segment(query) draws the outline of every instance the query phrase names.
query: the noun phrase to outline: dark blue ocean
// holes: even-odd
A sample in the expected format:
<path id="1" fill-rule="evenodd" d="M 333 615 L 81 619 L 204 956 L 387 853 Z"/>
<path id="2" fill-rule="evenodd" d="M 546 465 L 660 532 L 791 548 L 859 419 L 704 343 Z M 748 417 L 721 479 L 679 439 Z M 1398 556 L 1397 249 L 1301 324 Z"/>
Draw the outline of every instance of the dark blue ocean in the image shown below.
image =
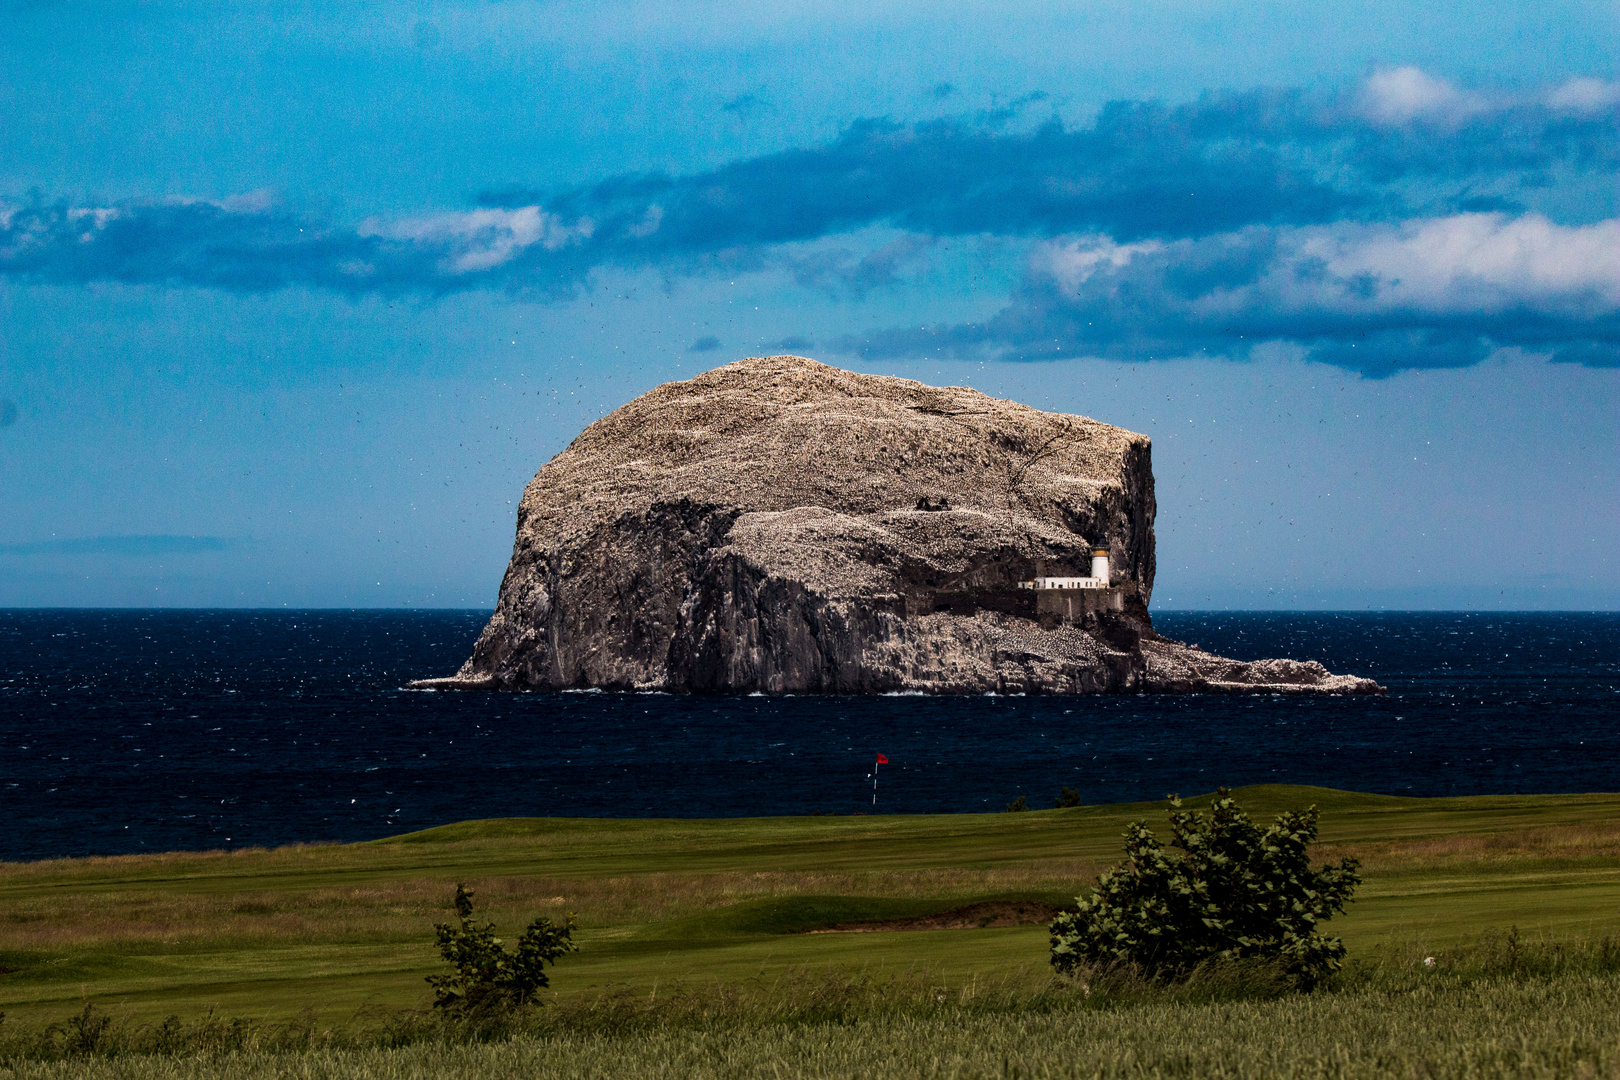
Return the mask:
<path id="1" fill-rule="evenodd" d="M 871 764 L 879 751 L 892 761 L 879 771 L 879 812 L 997 811 L 1019 794 L 1042 807 L 1066 784 L 1094 804 L 1269 781 L 1415 795 L 1620 790 L 1620 614 L 1283 613 L 1165 613 L 1154 616 L 1160 631 L 1236 658 L 1317 658 L 1333 671 L 1373 676 L 1391 689 L 1387 698 L 1186 697 L 726 698 L 652 695 L 427 693 L 402 690 L 406 679 L 450 673 L 466 658 L 486 612 L 8 610 L 0 621 L 0 859 L 367 839 L 470 818 L 502 816 L 735 816 L 871 810 Z"/>

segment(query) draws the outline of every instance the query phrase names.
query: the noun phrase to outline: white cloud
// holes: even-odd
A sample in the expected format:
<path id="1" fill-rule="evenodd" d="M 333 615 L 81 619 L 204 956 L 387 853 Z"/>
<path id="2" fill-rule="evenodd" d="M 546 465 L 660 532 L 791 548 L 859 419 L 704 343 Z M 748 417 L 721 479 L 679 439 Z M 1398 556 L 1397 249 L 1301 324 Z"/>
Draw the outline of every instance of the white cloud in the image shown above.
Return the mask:
<path id="1" fill-rule="evenodd" d="M 275 192 L 267 187 L 222 199 L 216 204 L 222 209 L 233 213 L 256 214 L 263 213 L 270 210 L 276 206 L 277 200 Z"/>
<path id="2" fill-rule="evenodd" d="M 1579 226 L 1561 226 L 1536 213 L 1515 217 L 1495 214 L 1462 214 L 1381 225 L 1342 222 L 1327 226 L 1252 228 L 1200 239 L 1120 245 L 1096 236 L 1040 244 L 1031 257 L 1032 271 L 1069 305 L 1092 309 L 1107 320 L 1130 308 L 1206 325 L 1229 319 L 1344 317 L 1400 321 L 1412 316 L 1448 320 L 1528 312 L 1580 323 L 1620 315 L 1620 218 Z"/>
<path id="3" fill-rule="evenodd" d="M 197 206 L 211 206 L 228 213 L 248 215 L 263 214 L 277 207 L 277 199 L 273 189 L 262 188 L 248 192 L 221 198 L 187 195 L 168 195 L 151 201 L 153 205 L 186 207 Z"/>
<path id="4" fill-rule="evenodd" d="M 1549 107 L 1558 112 L 1587 116 L 1596 115 L 1620 105 L 1620 84 L 1589 77 L 1577 77 L 1569 80 L 1549 93 L 1547 99 Z"/>
<path id="5" fill-rule="evenodd" d="M 1455 123 L 1488 108 L 1488 104 L 1478 94 L 1462 92 L 1449 82 L 1431 76 L 1416 67 L 1407 66 L 1376 72 L 1367 79 L 1360 98 L 1360 108 L 1363 114 L 1376 122 L 1388 125 L 1406 124 L 1416 120 L 1434 122 Z"/>
<path id="6" fill-rule="evenodd" d="M 640 223 L 626 229 L 626 235 L 638 239 L 648 237 L 659 230 L 664 214 L 663 208 L 656 204 L 651 204 L 647 208 Z"/>
<path id="7" fill-rule="evenodd" d="M 96 234 L 105 227 L 107 223 L 124 215 L 117 208 L 69 208 L 66 213 L 66 220 L 78 227 L 82 222 L 84 230 L 79 233 L 77 238 L 80 244 L 92 243 L 96 238 Z"/>
<path id="8" fill-rule="evenodd" d="M 1053 279 L 1062 291 L 1071 296 L 1097 272 L 1108 269 L 1118 270 L 1140 255 L 1155 255 L 1165 250 L 1165 244 L 1152 240 L 1122 245 L 1105 236 L 1092 236 L 1053 242 L 1036 247 L 1037 272 L 1043 271 Z"/>
<path id="9" fill-rule="evenodd" d="M 108 222 L 124 215 L 116 208 L 69 208 L 66 215 L 69 222 L 78 222 L 87 218 L 91 219 L 95 228 L 99 230 L 105 227 Z"/>
<path id="10" fill-rule="evenodd" d="M 1585 317 L 1620 311 L 1620 220 L 1612 219 L 1585 226 L 1560 226 L 1535 213 L 1511 219 L 1501 214 L 1463 214 L 1380 228 L 1338 226 L 1297 230 L 1284 238 L 1285 255 L 1267 276 L 1281 296 L 1306 305 L 1345 309 L 1491 314 L 1521 308 Z M 1320 266 L 1324 273 L 1301 272 Z"/>
<path id="11" fill-rule="evenodd" d="M 483 209 L 465 212 L 449 212 L 385 223 L 373 219 L 360 223 L 358 235 L 420 242 L 450 249 L 443 266 L 449 273 L 462 274 L 488 270 L 504 263 L 535 244 L 552 251 L 590 237 L 595 230 L 591 219 L 581 219 L 571 226 L 535 205 L 511 209 Z"/>

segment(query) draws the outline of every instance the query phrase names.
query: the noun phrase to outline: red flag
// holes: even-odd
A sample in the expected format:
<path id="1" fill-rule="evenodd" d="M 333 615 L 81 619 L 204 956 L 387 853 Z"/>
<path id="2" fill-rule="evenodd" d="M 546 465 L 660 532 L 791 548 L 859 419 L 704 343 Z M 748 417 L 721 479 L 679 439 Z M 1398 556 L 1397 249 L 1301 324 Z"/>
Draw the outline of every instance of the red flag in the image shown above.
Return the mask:
<path id="1" fill-rule="evenodd" d="M 881 752 L 877 754 L 876 763 L 879 764 L 884 764 L 889 763 L 888 757 Z"/>

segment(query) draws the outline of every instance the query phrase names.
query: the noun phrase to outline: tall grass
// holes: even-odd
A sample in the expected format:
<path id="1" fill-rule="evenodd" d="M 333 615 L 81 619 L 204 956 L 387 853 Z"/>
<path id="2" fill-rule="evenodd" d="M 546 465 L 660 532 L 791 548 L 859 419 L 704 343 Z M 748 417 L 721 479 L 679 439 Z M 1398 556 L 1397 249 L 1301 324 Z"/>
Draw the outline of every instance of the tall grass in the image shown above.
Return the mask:
<path id="1" fill-rule="evenodd" d="M 1347 968 L 1331 986 L 1310 995 L 1292 993 L 1281 973 L 1255 964 L 1207 966 L 1174 986 L 1152 983 L 1128 968 L 1092 970 L 1033 989 L 1018 980 L 972 980 L 949 986 L 923 971 L 883 976 L 803 970 L 737 984 L 690 982 L 646 990 L 612 989 L 535 1010 L 453 1019 L 425 1011 L 369 1011 L 338 1028 L 320 1028 L 311 1014 L 271 1026 L 217 1017 L 140 1023 L 89 1007 L 44 1028 L 0 1032 L 0 1078 L 27 1080 L 75 1076 L 162 1080 L 193 1078 L 489 1076 L 652 1077 L 692 1076 L 1099 1077 L 1620 1076 L 1620 1027 L 1612 1021 L 1620 983 L 1620 942 L 1530 941 L 1511 931 L 1431 954 L 1417 947 L 1392 948 Z"/>
<path id="2" fill-rule="evenodd" d="M 153 1055 L 11 1063 L 0 1074 L 16 1080 L 55 1080 L 72 1077 L 130 1080 L 219 1080 L 441 1078 L 569 1077 L 584 1080 L 883 1077 L 897 1080 L 967 1078 L 1305 1078 L 1575 1078 L 1620 1076 L 1620 1041 L 1612 1018 L 1620 977 L 1567 974 L 1550 979 L 1497 977 L 1468 983 L 1438 982 L 1401 991 L 1388 990 L 1204 1003 L 1142 1003 L 1122 1008 L 991 1014 L 951 1005 L 926 1015 L 890 1015 L 814 1023 L 659 1027 L 622 1034 L 559 1031 L 481 1043 L 430 1041 L 405 1046 L 327 1047 L 278 1052 L 250 1049 L 194 1056 Z"/>

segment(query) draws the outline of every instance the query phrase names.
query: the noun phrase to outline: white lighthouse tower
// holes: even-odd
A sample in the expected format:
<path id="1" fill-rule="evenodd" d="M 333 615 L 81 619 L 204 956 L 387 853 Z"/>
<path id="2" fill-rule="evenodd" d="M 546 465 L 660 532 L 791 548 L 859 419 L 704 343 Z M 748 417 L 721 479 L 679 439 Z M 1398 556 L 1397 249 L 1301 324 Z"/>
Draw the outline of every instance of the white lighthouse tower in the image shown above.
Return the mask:
<path id="1" fill-rule="evenodd" d="M 1043 619 L 1055 616 L 1060 622 L 1077 623 L 1087 618 L 1093 613 L 1123 611 L 1125 594 L 1131 583 L 1127 581 L 1119 588 L 1113 587 L 1110 578 L 1109 548 L 1099 543 L 1091 547 L 1090 574 L 1084 577 L 1065 577 L 1047 576 L 1041 573 L 1041 565 L 1037 562 L 1035 578 L 1017 582 L 1019 588 L 1036 591 L 1036 617 Z"/>

